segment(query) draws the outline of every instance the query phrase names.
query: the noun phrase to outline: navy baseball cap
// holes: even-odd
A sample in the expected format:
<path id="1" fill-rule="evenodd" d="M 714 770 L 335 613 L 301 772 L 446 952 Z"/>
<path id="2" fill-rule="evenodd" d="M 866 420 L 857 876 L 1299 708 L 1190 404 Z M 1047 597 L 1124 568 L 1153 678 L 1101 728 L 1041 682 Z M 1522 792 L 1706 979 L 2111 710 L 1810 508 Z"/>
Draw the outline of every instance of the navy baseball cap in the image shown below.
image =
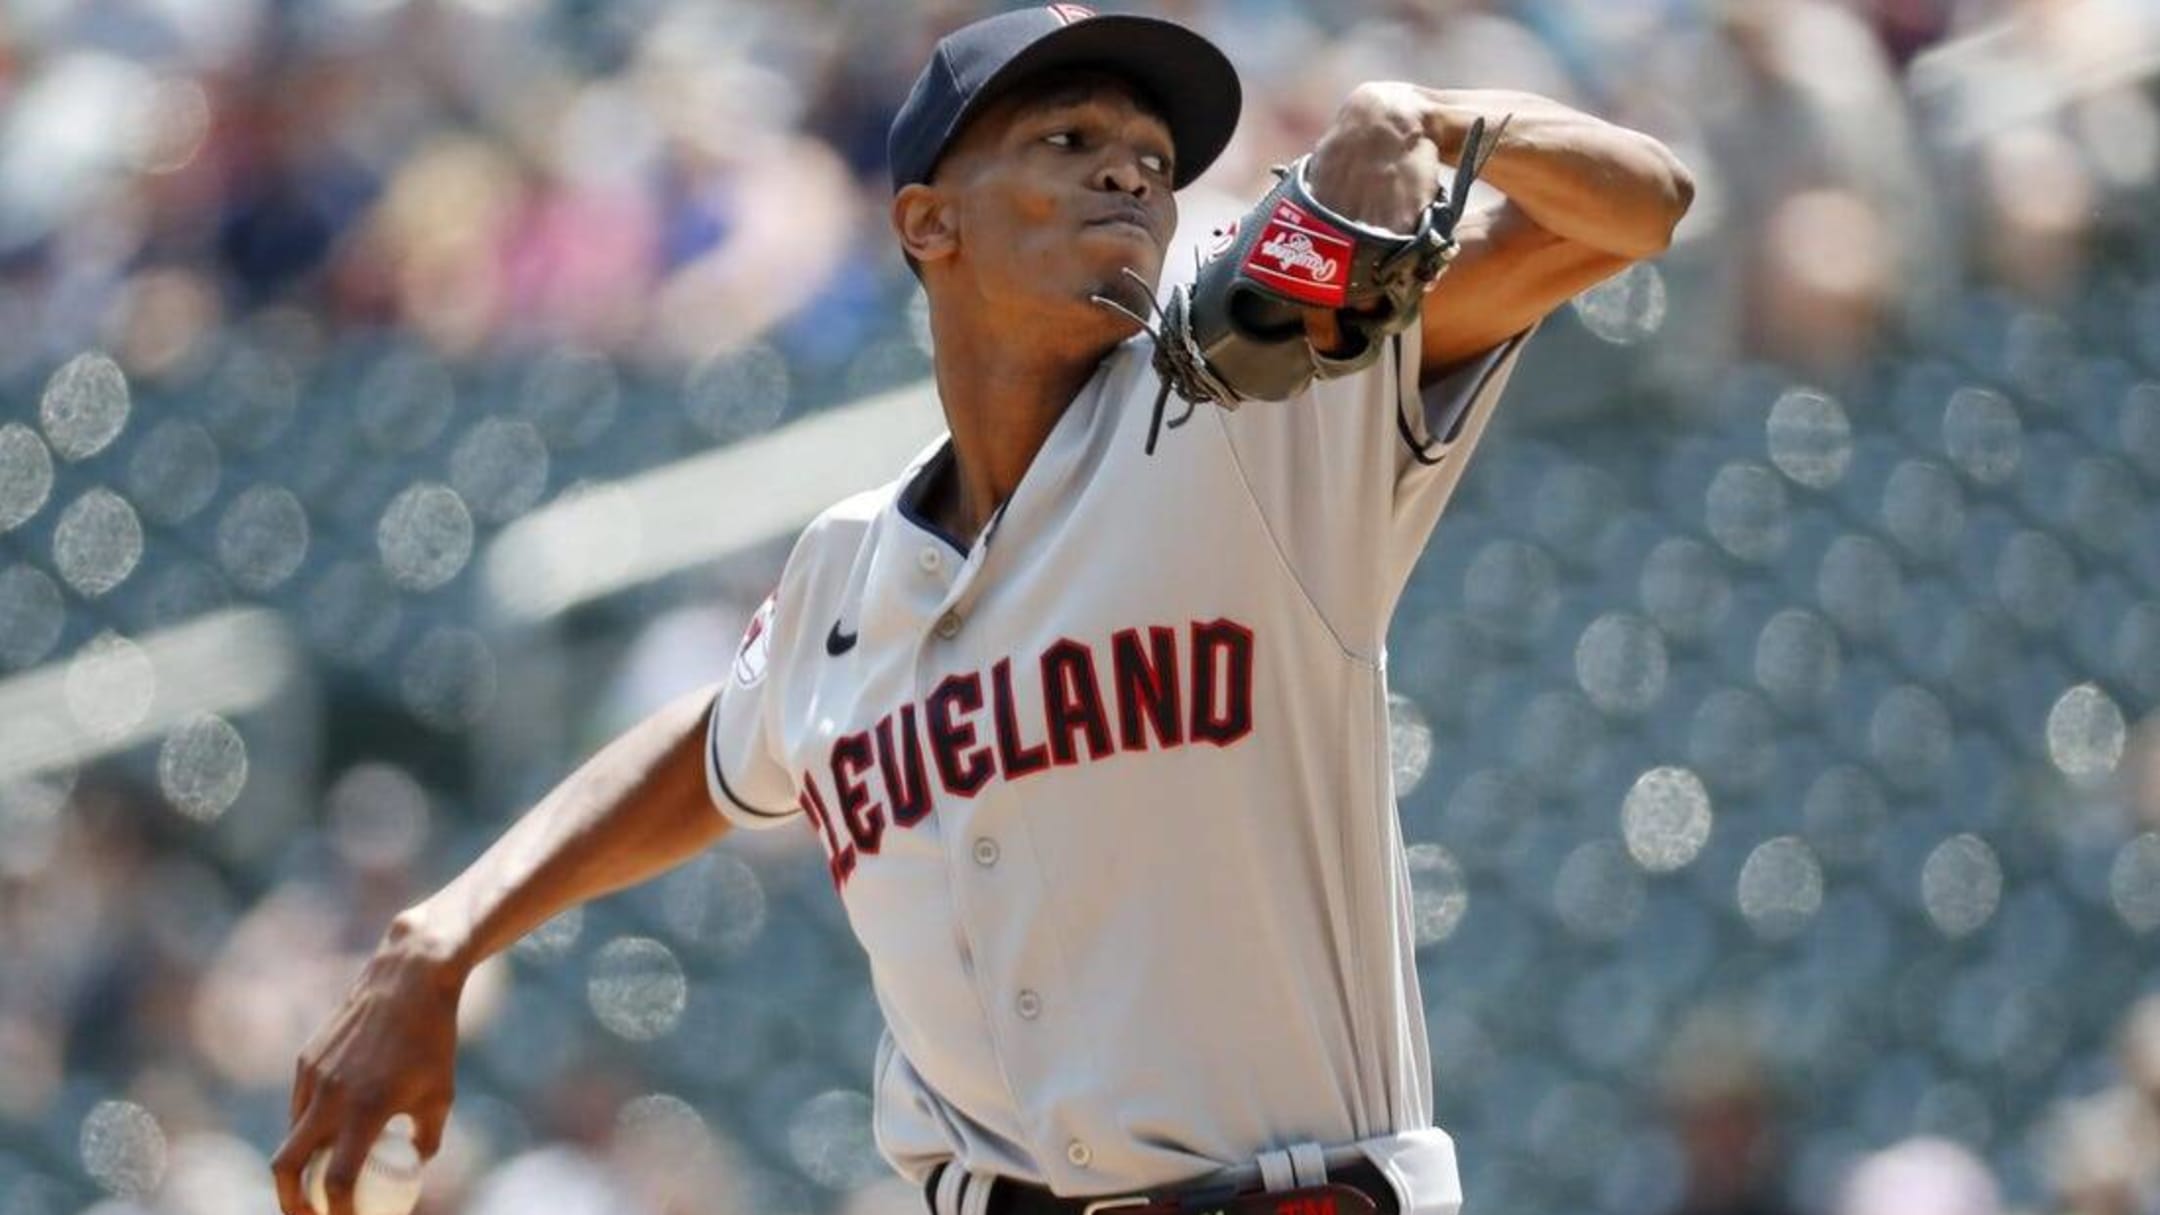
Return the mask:
<path id="1" fill-rule="evenodd" d="M 1234 131 L 1241 108 L 1241 85 L 1227 57 L 1203 36 L 1170 21 L 1134 15 L 1100 14 L 1079 4 L 1051 4 L 1006 13 L 972 23 L 942 38 L 891 125 L 887 147 L 894 188 L 927 181 L 944 152 L 968 122 L 988 101 L 1025 80 L 1059 68 L 1095 68 L 1132 82 L 1157 106 L 1171 130 L 1176 154 L 1175 189 L 1189 184 L 1219 156 Z"/>

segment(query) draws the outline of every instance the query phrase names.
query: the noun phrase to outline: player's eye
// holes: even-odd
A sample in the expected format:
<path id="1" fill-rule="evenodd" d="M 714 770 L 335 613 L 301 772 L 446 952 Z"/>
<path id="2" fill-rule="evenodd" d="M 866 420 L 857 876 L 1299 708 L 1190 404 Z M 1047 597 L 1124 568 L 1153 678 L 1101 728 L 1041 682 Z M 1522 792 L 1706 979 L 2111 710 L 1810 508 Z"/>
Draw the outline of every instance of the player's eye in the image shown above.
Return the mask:
<path id="1" fill-rule="evenodd" d="M 1060 130 L 1052 133 L 1044 137 L 1044 141 L 1054 146 L 1062 148 L 1071 148 L 1079 146 L 1079 140 L 1076 133 L 1068 130 Z"/>
<path id="2" fill-rule="evenodd" d="M 1141 164 L 1150 172 L 1167 176 L 1169 172 L 1169 162 L 1167 157 L 1160 154 L 1149 153 L 1141 156 Z"/>

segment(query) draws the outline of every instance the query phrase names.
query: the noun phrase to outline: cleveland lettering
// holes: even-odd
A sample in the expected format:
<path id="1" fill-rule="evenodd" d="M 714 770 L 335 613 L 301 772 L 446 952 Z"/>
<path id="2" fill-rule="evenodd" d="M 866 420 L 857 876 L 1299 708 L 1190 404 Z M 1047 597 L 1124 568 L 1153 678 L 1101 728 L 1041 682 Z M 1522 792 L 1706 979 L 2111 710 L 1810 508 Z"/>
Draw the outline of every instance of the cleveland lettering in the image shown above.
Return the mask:
<path id="1" fill-rule="evenodd" d="M 1031 659 L 1040 679 L 1034 695 L 1016 693 L 1015 658 L 1001 658 L 986 670 L 949 674 L 919 703 L 902 704 L 864 728 L 835 738 L 824 767 L 799 774 L 797 803 L 824 846 L 833 883 L 843 888 L 862 858 L 878 854 L 888 831 L 911 829 L 933 813 L 939 798 L 973 798 L 994 780 L 1014 782 L 1058 768 L 1107 759 L 1121 752 L 1166 750 L 1199 743 L 1228 748 L 1252 731 L 1253 630 L 1233 621 L 1218 619 L 1178 629 L 1162 625 L 1118 630 L 1104 647 L 1062 638 Z"/>

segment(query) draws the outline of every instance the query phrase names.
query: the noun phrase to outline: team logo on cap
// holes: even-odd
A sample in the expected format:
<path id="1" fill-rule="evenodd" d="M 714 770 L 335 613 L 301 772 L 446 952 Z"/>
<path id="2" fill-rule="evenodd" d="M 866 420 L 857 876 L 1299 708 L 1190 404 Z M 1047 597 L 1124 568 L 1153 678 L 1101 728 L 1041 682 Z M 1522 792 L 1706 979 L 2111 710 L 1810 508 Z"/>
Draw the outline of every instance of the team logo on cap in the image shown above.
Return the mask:
<path id="1" fill-rule="evenodd" d="M 1349 261 L 1354 249 L 1353 241 L 1292 202 L 1282 200 L 1269 215 L 1267 226 L 1246 257 L 1245 272 L 1299 301 L 1316 306 L 1341 308 L 1346 300 Z"/>
<path id="2" fill-rule="evenodd" d="M 1076 4 L 1054 4 L 1048 6 L 1049 12 L 1065 26 L 1096 16 L 1096 12 L 1088 7 Z"/>

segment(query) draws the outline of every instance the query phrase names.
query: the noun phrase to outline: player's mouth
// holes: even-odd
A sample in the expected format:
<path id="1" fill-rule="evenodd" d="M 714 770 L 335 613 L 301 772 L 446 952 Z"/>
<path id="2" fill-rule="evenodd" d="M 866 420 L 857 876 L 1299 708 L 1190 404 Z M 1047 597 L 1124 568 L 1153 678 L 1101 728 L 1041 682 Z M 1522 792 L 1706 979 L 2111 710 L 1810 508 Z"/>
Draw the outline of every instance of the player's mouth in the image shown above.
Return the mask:
<path id="1" fill-rule="evenodd" d="M 1119 208 L 1105 215 L 1090 220 L 1083 226 L 1093 229 L 1128 230 L 1154 243 L 1156 238 L 1151 216 L 1144 208 L 1134 205 Z"/>

